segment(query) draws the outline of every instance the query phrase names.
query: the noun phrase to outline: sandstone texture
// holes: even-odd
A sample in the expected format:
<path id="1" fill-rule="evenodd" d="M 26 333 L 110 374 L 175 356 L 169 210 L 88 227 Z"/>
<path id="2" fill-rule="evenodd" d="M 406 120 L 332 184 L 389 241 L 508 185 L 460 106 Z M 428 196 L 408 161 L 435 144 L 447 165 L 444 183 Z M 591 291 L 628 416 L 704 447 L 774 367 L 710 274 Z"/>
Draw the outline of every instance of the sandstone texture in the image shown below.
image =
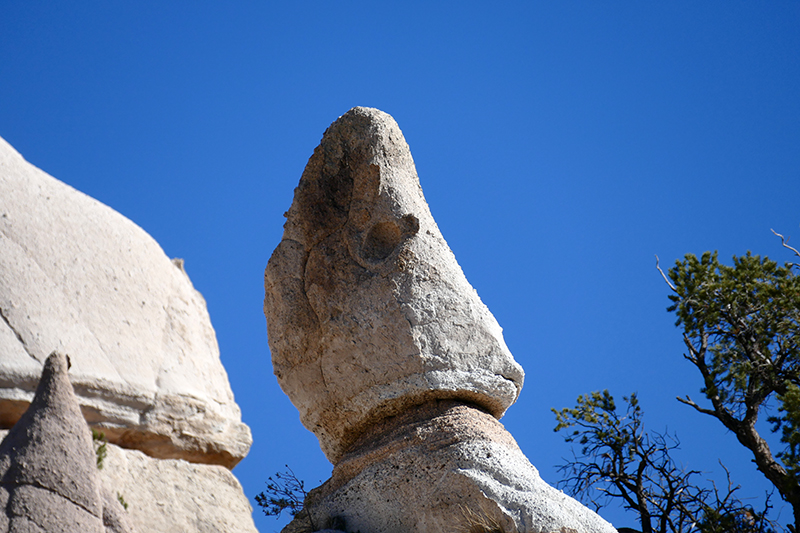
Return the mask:
<path id="1" fill-rule="evenodd" d="M 53 353 L 46 361 L 41 379 L 30 407 L 0 443 L 0 531 L 14 533 L 100 532 L 126 533 L 134 531 L 121 504 L 103 488 L 99 476 L 90 430 L 82 415 L 68 377 L 68 362 L 64 355 Z"/>
<path id="2" fill-rule="evenodd" d="M 154 459 L 137 450 L 127 450 L 109 443 L 102 469 L 98 472 L 103 492 L 118 503 L 120 496 L 128 505 L 124 517 L 135 531 L 154 533 L 192 532 L 205 533 L 257 533 L 252 517 L 252 508 L 237 479 L 228 469 L 218 465 L 195 464 L 179 459 Z M 0 430 L 0 441 L 7 432 Z"/>
<path id="3" fill-rule="evenodd" d="M 331 479 L 310 493 L 306 501 L 306 511 L 285 529 L 284 533 L 315 531 L 338 521 L 342 530 L 375 533 L 408 532 L 477 531 L 470 528 L 480 523 L 507 532 L 564 533 L 612 533 L 616 530 L 592 511 L 543 481 L 535 468 L 523 454 L 512 437 L 494 417 L 479 408 L 450 400 L 436 400 L 379 423 L 362 436 L 352 449 L 335 467 Z"/>
<path id="4" fill-rule="evenodd" d="M 154 459 L 136 450 L 127 450 L 108 444 L 108 452 L 100 476 L 104 486 L 120 494 L 128 505 L 127 513 L 132 524 L 139 531 L 153 533 L 191 532 L 196 533 L 257 533 L 252 517 L 252 508 L 237 479 L 227 468 L 217 465 L 193 464 L 183 460 L 163 459 Z"/>
<path id="5" fill-rule="evenodd" d="M 389 115 L 375 109 L 354 108 L 330 126 L 310 159 L 294 195 L 282 240 L 272 255 L 265 272 L 265 311 L 274 370 L 280 385 L 298 409 L 304 425 L 318 437 L 322 450 L 334 464 L 368 425 L 431 399 L 455 398 L 476 403 L 498 417 L 516 400 L 525 376 L 505 345 L 501 328 L 466 279 L 439 230 L 424 198 L 410 151 L 397 124 Z"/>
<path id="6" fill-rule="evenodd" d="M 141 450 L 155 458 L 181 458 L 192 462 L 218 464 L 231 468 L 247 454 L 251 441 L 249 428 L 244 425 L 220 359 L 216 338 L 202 297 L 193 287 L 179 260 L 173 263 L 150 236 L 125 217 L 30 165 L 8 144 L 0 138 L 0 354 L 0 428 L 11 428 L 30 403 L 44 359 L 54 350 L 72 355 L 71 379 L 85 417 L 93 426 L 102 428 L 112 443 Z"/>
<path id="7" fill-rule="evenodd" d="M 274 369 L 280 385 L 298 409 L 303 424 L 317 435 L 322 449 L 335 466 L 330 480 L 307 495 L 303 510 L 283 532 L 342 531 L 373 533 L 505 532 L 510 533 L 613 533 L 617 530 L 593 512 L 544 482 L 498 419 L 517 398 L 523 383 L 523 373 L 504 343 L 500 326 L 469 284 L 434 221 L 423 196 L 410 151 L 394 119 L 375 109 L 353 108 L 330 126 L 306 167 L 287 216 L 283 239 L 269 260 L 265 275 L 265 310 Z"/>

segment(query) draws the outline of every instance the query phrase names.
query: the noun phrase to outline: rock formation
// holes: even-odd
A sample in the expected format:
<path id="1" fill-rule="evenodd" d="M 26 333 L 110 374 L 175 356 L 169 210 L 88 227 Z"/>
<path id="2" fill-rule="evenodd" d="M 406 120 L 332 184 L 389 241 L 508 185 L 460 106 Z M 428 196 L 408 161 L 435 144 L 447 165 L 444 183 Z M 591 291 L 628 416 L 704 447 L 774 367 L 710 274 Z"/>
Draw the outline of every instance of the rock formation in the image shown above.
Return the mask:
<path id="1" fill-rule="evenodd" d="M 11 428 L 30 403 L 44 359 L 55 349 L 72 355 L 72 380 L 84 415 L 93 426 L 101 427 L 111 442 L 161 458 L 182 458 L 193 462 L 219 464 L 231 468 L 247 454 L 251 441 L 249 429 L 243 422 L 220 359 L 216 338 L 202 297 L 193 287 L 180 262 L 172 263 L 152 238 L 127 218 L 28 164 L 7 142 L 0 138 L 0 354 L 0 428 Z"/>
<path id="2" fill-rule="evenodd" d="M 270 259 L 265 272 L 265 311 L 274 370 L 280 384 L 299 411 L 302 423 L 318 437 L 323 451 L 335 466 L 331 479 L 308 495 L 304 511 L 283 531 L 298 532 L 332 528 L 363 533 L 469 531 L 612 533 L 615 528 L 578 503 L 545 483 L 498 420 L 516 399 L 522 387 L 523 373 L 504 344 L 501 328 L 466 279 L 434 221 L 422 193 L 411 155 L 400 129 L 391 117 L 375 109 L 353 108 L 328 128 L 306 167 L 288 213 L 283 238 Z"/>
<path id="3" fill-rule="evenodd" d="M 0 435 L 20 420 L 32 400 L 45 358 L 54 350 L 71 354 L 71 385 L 84 418 L 109 438 L 108 456 L 99 478 L 109 494 L 121 493 L 130 506 L 125 516 L 139 532 L 209 531 L 225 533 L 255 533 L 251 508 L 230 469 L 247 454 L 251 441 L 249 428 L 244 425 L 220 359 L 216 338 L 202 297 L 193 287 L 180 260 L 170 261 L 153 238 L 125 217 L 30 165 L 0 138 L 0 411 Z M 6 501 L 0 501 L 0 510 L 6 509 Z"/>
<path id="4" fill-rule="evenodd" d="M 104 486 L 118 491 L 128 505 L 127 514 L 137 531 L 151 533 L 257 533 L 251 516 L 252 508 L 238 480 L 227 468 L 217 465 L 201 465 L 173 459 L 154 459 L 136 450 L 128 450 L 109 444 L 104 467 L 100 473 Z"/>
<path id="5" fill-rule="evenodd" d="M 177 459 L 154 459 L 136 450 L 127 450 L 112 444 L 107 444 L 107 454 L 99 474 L 103 489 L 107 494 L 121 497 L 128 506 L 126 516 L 135 531 L 153 533 L 198 532 L 231 533 L 255 533 L 256 529 L 251 518 L 252 508 L 237 479 L 227 468 L 216 465 L 200 465 Z M 9 432 L 0 430 L 0 440 Z M 5 531 L 0 526 L 0 533 Z"/>
<path id="6" fill-rule="evenodd" d="M 46 361 L 33 402 L 17 423 L 0 444 L 0 532 L 55 533 L 65 531 L 129 533 L 133 531 L 120 502 L 101 486 L 90 430 L 80 410 L 67 374 L 68 362 L 64 355 L 53 353 Z"/>

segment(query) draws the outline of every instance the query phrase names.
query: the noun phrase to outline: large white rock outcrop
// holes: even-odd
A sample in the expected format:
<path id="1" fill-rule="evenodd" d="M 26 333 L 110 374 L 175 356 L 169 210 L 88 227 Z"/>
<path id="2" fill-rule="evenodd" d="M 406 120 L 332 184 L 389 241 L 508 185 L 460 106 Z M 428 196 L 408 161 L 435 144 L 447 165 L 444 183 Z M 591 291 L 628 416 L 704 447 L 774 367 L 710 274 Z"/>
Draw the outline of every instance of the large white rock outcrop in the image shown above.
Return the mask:
<path id="1" fill-rule="evenodd" d="M 155 241 L 139 227 L 115 211 L 59 181 L 26 162 L 9 144 L 0 138 L 0 370 L 0 428 L 11 428 L 30 403 L 44 359 L 55 349 L 72 356 L 72 379 L 84 416 L 94 426 L 102 428 L 111 442 L 161 458 L 182 458 L 193 462 L 219 464 L 231 468 L 247 454 L 251 441 L 249 429 L 243 422 L 220 359 L 216 338 L 202 297 L 193 287 L 180 262 L 172 263 Z"/>
<path id="2" fill-rule="evenodd" d="M 372 533 L 464 531 L 498 531 L 526 533 L 613 533 L 617 530 L 593 512 L 545 483 L 498 420 L 517 397 L 523 384 L 523 372 L 506 348 L 499 325 L 469 284 L 434 221 L 423 196 L 410 151 L 396 122 L 388 115 L 375 109 L 353 108 L 328 128 L 304 171 L 287 217 L 283 239 L 271 256 L 265 272 L 265 311 L 274 370 L 280 385 L 298 409 L 303 424 L 317 436 L 323 451 L 335 466 L 331 479 L 308 495 L 302 512 L 283 532 L 292 533 L 330 529 Z"/>

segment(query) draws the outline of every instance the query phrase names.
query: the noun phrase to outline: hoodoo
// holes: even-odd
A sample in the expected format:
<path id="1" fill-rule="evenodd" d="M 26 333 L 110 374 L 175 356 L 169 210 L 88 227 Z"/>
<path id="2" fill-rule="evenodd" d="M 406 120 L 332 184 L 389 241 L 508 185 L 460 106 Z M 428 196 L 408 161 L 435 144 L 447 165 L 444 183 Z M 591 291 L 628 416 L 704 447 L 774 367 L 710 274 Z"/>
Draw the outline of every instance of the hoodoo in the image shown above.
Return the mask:
<path id="1" fill-rule="evenodd" d="M 363 533 L 469 531 L 612 533 L 615 529 L 587 508 L 545 483 L 498 420 L 521 393 L 524 373 L 505 345 L 500 326 L 467 280 L 437 226 L 425 201 L 409 148 L 395 120 L 380 110 L 356 107 L 330 125 L 304 171 L 287 215 L 283 238 L 269 260 L 265 274 L 265 311 L 274 371 L 283 389 L 299 411 L 302 423 L 318 437 L 322 449 L 334 466 L 332 478 L 309 494 L 303 511 L 284 532 L 317 531 L 333 526 Z"/>

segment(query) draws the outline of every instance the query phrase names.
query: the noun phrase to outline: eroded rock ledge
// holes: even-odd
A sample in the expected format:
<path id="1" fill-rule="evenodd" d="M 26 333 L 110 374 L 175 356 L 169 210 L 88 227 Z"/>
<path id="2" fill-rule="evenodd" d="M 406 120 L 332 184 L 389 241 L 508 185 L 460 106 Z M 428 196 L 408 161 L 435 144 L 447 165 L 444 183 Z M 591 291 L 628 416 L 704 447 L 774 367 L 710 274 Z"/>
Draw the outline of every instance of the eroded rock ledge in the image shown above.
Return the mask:
<path id="1" fill-rule="evenodd" d="M 123 449 L 112 444 L 106 444 L 102 468 L 98 468 L 89 427 L 83 418 L 68 378 L 68 366 L 64 357 L 56 354 L 47 359 L 36 397 L 26 413 L 11 431 L 0 430 L 0 532 L 19 531 L 55 532 L 156 533 L 192 532 L 257 533 L 251 515 L 252 509 L 234 475 L 226 467 L 210 464 L 194 464 L 178 459 L 154 459 L 136 450 Z"/>
<path id="2" fill-rule="evenodd" d="M 194 289 L 179 260 L 173 263 L 146 232 L 115 211 L 50 176 L 25 161 L 9 144 L 0 138 L 0 354 L 0 429 L 12 427 L 30 403 L 45 359 L 55 349 L 72 356 L 71 376 L 84 417 L 107 434 L 113 442 L 162 458 L 182 458 L 193 462 L 219 464 L 231 468 L 247 454 L 251 441 L 249 428 L 243 424 L 221 361 L 216 339 L 202 295 Z"/>

